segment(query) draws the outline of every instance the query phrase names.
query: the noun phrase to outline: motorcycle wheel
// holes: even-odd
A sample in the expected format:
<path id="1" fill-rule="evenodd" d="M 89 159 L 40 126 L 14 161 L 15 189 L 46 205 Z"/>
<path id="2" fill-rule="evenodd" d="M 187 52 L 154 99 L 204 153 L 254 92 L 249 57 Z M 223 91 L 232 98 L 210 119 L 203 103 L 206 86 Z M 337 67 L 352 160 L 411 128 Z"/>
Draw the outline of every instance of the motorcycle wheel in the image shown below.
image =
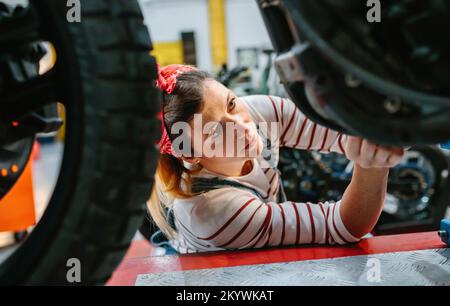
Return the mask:
<path id="1" fill-rule="evenodd" d="M 154 85 L 156 77 L 156 61 L 150 54 L 151 44 L 138 3 L 134 0 L 81 0 L 81 22 L 68 23 L 66 1 L 54 0 L 30 0 L 30 6 L 38 20 L 35 30 L 41 40 L 51 42 L 55 48 L 57 57 L 56 64 L 46 77 L 45 89 L 54 91 L 54 100 L 49 102 L 61 102 L 66 107 L 66 125 L 63 161 L 55 189 L 44 215 L 25 242 L 0 266 L 0 285 L 21 284 L 69 284 L 67 277 L 69 259 L 79 259 L 81 271 L 81 284 L 104 284 L 120 262 L 145 214 L 145 203 L 150 195 L 158 152 L 153 145 L 159 135 L 160 124 L 155 115 L 160 108 L 159 94 Z M 19 26 L 16 30 L 31 30 Z M 39 91 L 34 91 L 35 97 L 39 97 Z"/>

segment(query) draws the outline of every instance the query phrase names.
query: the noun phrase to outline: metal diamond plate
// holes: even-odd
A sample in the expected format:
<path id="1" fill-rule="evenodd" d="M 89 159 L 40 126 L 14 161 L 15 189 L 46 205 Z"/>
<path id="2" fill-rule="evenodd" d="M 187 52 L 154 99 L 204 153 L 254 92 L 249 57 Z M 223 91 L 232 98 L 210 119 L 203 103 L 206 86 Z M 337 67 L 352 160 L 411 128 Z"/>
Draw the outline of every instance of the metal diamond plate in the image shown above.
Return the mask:
<path id="1" fill-rule="evenodd" d="M 302 261 L 230 267 L 150 274 L 142 274 L 137 276 L 135 285 L 141 286 L 261 286 L 320 285 L 450 285 L 450 249 L 434 249 L 405 252 L 389 253 L 328 259 Z"/>

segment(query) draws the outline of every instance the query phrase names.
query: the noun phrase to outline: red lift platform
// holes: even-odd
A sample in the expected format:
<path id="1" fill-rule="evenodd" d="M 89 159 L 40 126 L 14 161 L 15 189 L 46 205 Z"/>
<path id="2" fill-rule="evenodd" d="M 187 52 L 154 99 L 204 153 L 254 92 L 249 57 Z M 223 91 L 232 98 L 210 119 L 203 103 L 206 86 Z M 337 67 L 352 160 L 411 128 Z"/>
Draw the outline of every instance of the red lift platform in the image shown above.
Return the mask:
<path id="1" fill-rule="evenodd" d="M 184 255 L 151 256 L 152 246 L 146 241 L 135 241 L 131 246 L 126 257 L 110 279 L 108 285 L 144 286 L 149 285 L 188 285 L 192 286 L 219 285 L 274 285 L 279 286 L 288 285 L 450 285 L 450 249 L 440 238 L 436 232 L 417 233 L 386 236 L 380 236 L 364 239 L 356 244 L 344 246 L 304 246 L 236 251 L 203 253 Z"/>

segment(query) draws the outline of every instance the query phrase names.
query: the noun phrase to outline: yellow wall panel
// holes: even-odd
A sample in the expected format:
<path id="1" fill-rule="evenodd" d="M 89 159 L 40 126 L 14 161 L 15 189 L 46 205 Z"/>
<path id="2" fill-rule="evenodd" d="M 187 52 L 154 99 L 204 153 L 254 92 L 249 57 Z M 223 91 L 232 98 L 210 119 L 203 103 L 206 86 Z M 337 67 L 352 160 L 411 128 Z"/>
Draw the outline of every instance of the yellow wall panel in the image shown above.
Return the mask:
<path id="1" fill-rule="evenodd" d="M 164 66 L 171 64 L 183 64 L 184 60 L 182 42 L 180 41 L 171 41 L 167 42 L 153 42 L 153 51 L 150 53 L 155 56 L 157 61 L 159 65 Z"/>
<path id="2" fill-rule="evenodd" d="M 225 5 L 224 0 L 209 0 L 209 9 L 210 27 L 210 31 L 212 54 L 212 62 L 215 70 L 220 69 L 221 65 L 227 62 L 227 41 L 226 28 L 225 9 Z"/>

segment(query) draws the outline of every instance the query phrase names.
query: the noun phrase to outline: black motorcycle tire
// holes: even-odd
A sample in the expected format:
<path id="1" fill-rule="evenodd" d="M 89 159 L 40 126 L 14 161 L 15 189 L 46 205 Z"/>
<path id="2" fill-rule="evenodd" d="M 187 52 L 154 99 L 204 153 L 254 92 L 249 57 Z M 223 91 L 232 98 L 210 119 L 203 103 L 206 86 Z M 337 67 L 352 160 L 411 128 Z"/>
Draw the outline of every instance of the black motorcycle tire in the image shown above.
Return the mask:
<path id="1" fill-rule="evenodd" d="M 69 285 L 73 284 L 92 285 L 102 285 L 107 281 L 124 256 L 145 214 L 145 204 L 150 195 L 158 153 L 154 145 L 160 133 L 160 123 L 156 116 L 160 108 L 160 94 L 154 85 L 157 74 L 155 59 L 149 54 L 152 46 L 138 3 L 134 0 L 81 0 L 81 22 L 69 23 L 66 19 L 67 9 L 65 1 L 53 0 L 39 0 L 34 2 L 45 24 L 43 28 L 56 48 L 60 91 L 64 96 L 66 111 L 66 132 L 62 165 L 55 189 L 44 215 L 26 240 L 0 267 L 0 285 Z M 79 260 L 81 281 L 68 279 L 71 258 Z"/>

